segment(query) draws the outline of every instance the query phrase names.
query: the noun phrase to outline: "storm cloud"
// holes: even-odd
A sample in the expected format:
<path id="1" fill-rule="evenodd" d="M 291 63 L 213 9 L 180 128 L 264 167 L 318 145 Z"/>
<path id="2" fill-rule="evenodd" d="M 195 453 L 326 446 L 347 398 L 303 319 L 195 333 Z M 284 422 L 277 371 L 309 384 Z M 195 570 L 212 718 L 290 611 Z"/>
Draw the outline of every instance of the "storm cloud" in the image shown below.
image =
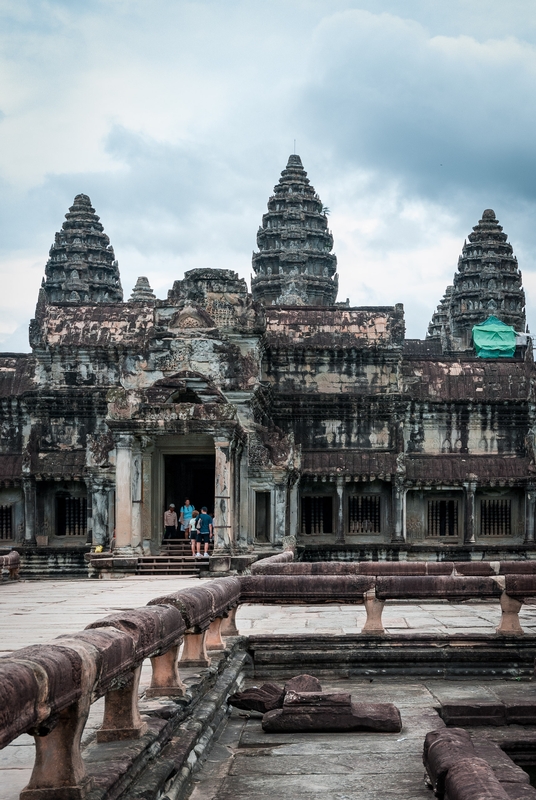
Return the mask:
<path id="1" fill-rule="evenodd" d="M 486 207 L 494 208 L 512 243 L 523 272 L 532 329 L 536 322 L 535 210 L 536 35 L 530 3 L 468 0 L 444 4 L 425 2 L 333 2 L 317 0 L 167 1 L 117 0 L 4 2 L 0 3 L 0 341 L 2 349 L 27 350 L 27 330 L 52 239 L 76 193 L 89 193 L 116 251 L 127 297 L 138 275 L 146 273 L 159 297 L 188 269 L 203 266 L 231 268 L 249 279 L 256 232 L 269 196 L 295 140 L 305 168 L 330 213 L 340 273 L 341 297 L 355 304 L 405 303 L 408 335 L 423 337 L 432 313 L 452 277 L 463 241 Z"/>

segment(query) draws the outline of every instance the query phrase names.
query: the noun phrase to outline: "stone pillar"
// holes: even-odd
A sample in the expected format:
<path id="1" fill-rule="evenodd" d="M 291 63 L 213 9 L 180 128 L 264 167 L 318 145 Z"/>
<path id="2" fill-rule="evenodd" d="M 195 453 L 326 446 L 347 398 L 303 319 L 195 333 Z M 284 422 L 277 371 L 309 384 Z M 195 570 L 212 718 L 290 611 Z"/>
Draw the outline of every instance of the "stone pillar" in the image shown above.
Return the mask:
<path id="1" fill-rule="evenodd" d="M 470 544 L 475 542 L 475 500 L 476 482 L 470 481 L 463 484 L 464 490 L 465 509 L 464 522 L 464 544 Z"/>
<path id="2" fill-rule="evenodd" d="M 150 446 L 145 448 L 142 454 L 142 474 L 141 517 L 141 535 L 144 551 L 150 546 L 149 544 L 153 539 L 152 516 L 152 465 L 154 446 Z M 158 545 L 157 541 L 154 545 Z"/>
<path id="3" fill-rule="evenodd" d="M 120 436 L 116 446 L 116 514 L 115 547 L 117 553 L 127 555 L 132 553 L 132 459 L 133 437 L 129 436 Z"/>
<path id="4" fill-rule="evenodd" d="M 401 479 L 395 478 L 392 487 L 392 505 L 393 527 L 393 535 L 392 540 L 394 543 L 405 542 L 406 538 L 406 516 L 405 512 L 406 490 Z"/>
<path id="5" fill-rule="evenodd" d="M 36 528 L 36 488 L 34 479 L 30 477 L 23 477 L 24 508 L 25 526 L 25 536 L 24 538 L 25 544 L 35 544 Z"/>
<path id="6" fill-rule="evenodd" d="M 237 531 L 237 539 L 241 550 L 247 550 L 254 540 L 254 521 L 249 519 L 249 495 L 248 464 L 247 449 L 243 449 L 240 455 L 239 465 L 240 499 L 239 527 Z"/>
<path id="7" fill-rule="evenodd" d="M 286 534 L 286 521 L 287 499 L 287 482 L 283 480 L 275 484 L 275 516 L 273 529 L 274 533 L 274 545 L 283 545 L 283 539 Z"/>
<path id="8" fill-rule="evenodd" d="M 232 485 L 230 441 L 221 439 L 215 439 L 215 497 L 214 520 L 214 550 L 215 554 L 231 553 L 234 548 L 234 532 L 232 528 L 233 521 L 232 510 Z"/>
<path id="9" fill-rule="evenodd" d="M 336 486 L 338 502 L 337 511 L 336 536 L 336 542 L 342 544 L 345 542 L 344 529 L 344 486 L 345 484 L 344 477 L 338 476 L 336 480 Z"/>
<path id="10" fill-rule="evenodd" d="M 289 528 L 289 536 L 297 538 L 300 532 L 299 527 L 299 481 L 295 480 L 293 484 L 291 485 L 289 493 L 289 503 L 290 507 L 289 520 L 290 521 Z"/>
<path id="11" fill-rule="evenodd" d="M 92 534 L 92 544 L 105 546 L 108 535 L 108 488 L 104 481 L 93 478 L 87 490 L 91 493 L 91 512 Z"/>
<path id="12" fill-rule="evenodd" d="M 525 497 L 525 544 L 533 544 L 535 540 L 535 512 L 536 492 L 536 488 L 532 483 L 526 486 Z"/>
<path id="13" fill-rule="evenodd" d="M 132 527 L 131 544 L 134 549 L 141 550 L 142 544 L 142 460 L 139 443 L 135 441 L 133 446 L 131 466 L 132 486 Z"/>

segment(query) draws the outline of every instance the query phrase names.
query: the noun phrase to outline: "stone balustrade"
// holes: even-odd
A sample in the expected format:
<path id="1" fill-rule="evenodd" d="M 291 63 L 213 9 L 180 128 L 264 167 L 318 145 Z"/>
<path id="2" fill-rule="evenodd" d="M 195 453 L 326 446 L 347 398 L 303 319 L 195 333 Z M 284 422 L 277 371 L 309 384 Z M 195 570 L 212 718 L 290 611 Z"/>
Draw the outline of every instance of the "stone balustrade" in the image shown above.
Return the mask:
<path id="1" fill-rule="evenodd" d="M 24 732 L 35 736 L 36 760 L 30 782 L 20 796 L 26 800 L 83 798 L 89 784 L 79 746 L 92 701 L 105 696 L 104 720 L 96 738 L 104 742 L 140 738 L 146 729 L 138 709 L 138 688 L 142 661 L 151 659 L 152 677 L 148 696 L 180 696 L 185 692 L 179 673 L 181 666 L 209 666 L 209 651 L 224 648 L 223 636 L 237 635 L 234 617 L 239 604 L 365 604 L 367 618 L 362 634 L 382 635 L 382 612 L 386 601 L 435 599 L 459 601 L 476 598 L 499 598 L 503 615 L 496 633 L 522 635 L 518 613 L 525 598 L 536 596 L 536 581 L 532 562 L 489 562 L 489 575 L 485 562 L 448 565 L 448 574 L 430 574 L 444 564 L 367 562 L 370 566 L 357 573 L 261 574 L 220 579 L 153 599 L 145 608 L 117 613 L 91 623 L 83 632 L 60 636 L 48 644 L 24 648 L 0 659 L 0 749 Z M 469 573 L 477 565 L 480 574 L 460 574 L 467 567 Z M 317 566 L 283 563 L 281 567 Z M 183 653 L 178 661 L 179 647 L 184 642 Z M 352 566 L 328 563 L 329 567 Z"/>
<path id="2" fill-rule="evenodd" d="M 3 574 L 5 570 L 9 570 L 9 580 L 17 580 L 19 577 L 20 563 L 20 554 L 14 550 L 5 555 L 0 555 L 0 582 L 3 578 Z"/>
<path id="3" fill-rule="evenodd" d="M 181 696 L 185 690 L 180 678 L 179 664 L 210 663 L 204 650 L 206 633 L 213 625 L 214 635 L 212 647 L 225 647 L 221 635 L 221 618 L 235 609 L 240 600 L 240 581 L 225 578 L 154 601 L 144 608 L 114 614 L 92 623 L 82 632 L 58 637 L 50 643 L 25 648 L 0 659 L 0 749 L 23 733 L 30 733 L 35 738 L 36 758 L 30 781 L 21 794 L 22 800 L 80 800 L 90 791 L 89 781 L 81 754 L 81 739 L 92 703 L 104 695 L 105 703 L 103 723 L 96 735 L 99 742 L 138 739 L 147 730 L 138 709 L 138 687 L 143 660 L 150 657 L 153 676 L 147 696 Z M 178 663 L 179 649 L 184 640 L 186 656 Z M 204 658 L 190 657 L 203 652 Z M 237 630 L 231 624 L 230 633 Z"/>
<path id="4" fill-rule="evenodd" d="M 274 567 L 277 571 L 277 566 L 290 562 L 293 562 L 295 558 L 295 553 L 293 549 L 288 549 L 281 552 L 255 562 L 251 566 L 251 570 L 252 574 L 265 574 L 263 570 L 267 567 Z"/>

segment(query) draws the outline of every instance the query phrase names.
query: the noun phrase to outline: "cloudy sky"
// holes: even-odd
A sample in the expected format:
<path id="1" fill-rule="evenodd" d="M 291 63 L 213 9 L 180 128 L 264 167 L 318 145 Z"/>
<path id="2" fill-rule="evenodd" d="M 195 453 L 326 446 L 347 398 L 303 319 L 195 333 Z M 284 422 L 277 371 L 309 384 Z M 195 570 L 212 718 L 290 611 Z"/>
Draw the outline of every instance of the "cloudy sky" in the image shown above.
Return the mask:
<path id="1" fill-rule="evenodd" d="M 430 316 L 452 278 L 463 241 L 486 207 L 494 208 L 512 243 L 523 272 L 529 322 L 536 331 L 536 19 L 532 0 L 213 0 L 0 0 L 0 345 L 3 350 L 27 351 L 27 324 L 33 312 L 49 248 L 75 193 L 89 194 L 117 253 L 126 298 L 138 275 L 147 275 L 159 298 L 186 269 L 209 266 L 234 269 L 249 280 L 256 232 L 269 197 L 295 141 L 312 183 L 329 209 L 340 273 L 340 300 L 349 297 L 353 305 L 405 303 L 408 336 L 424 337 Z"/>

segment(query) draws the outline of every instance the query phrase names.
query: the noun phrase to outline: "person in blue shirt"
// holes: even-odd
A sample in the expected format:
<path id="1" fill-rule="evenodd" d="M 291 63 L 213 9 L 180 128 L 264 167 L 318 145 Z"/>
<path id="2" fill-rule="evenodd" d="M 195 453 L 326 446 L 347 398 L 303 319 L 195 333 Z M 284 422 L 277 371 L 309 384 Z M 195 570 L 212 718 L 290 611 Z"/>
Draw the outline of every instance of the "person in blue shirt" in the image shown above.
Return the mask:
<path id="1" fill-rule="evenodd" d="M 197 529 L 197 550 L 196 557 L 201 558 L 201 544 L 204 544 L 204 557 L 209 558 L 208 548 L 209 550 L 209 543 L 213 530 L 213 519 L 207 512 L 207 507 L 202 507 L 201 512 L 197 519 L 196 525 Z"/>
<path id="2" fill-rule="evenodd" d="M 180 509 L 180 516 L 179 520 L 182 532 L 184 532 L 185 537 L 188 538 L 188 534 L 190 526 L 190 523 L 195 506 L 191 505 L 189 498 L 185 498 L 184 505 Z"/>

